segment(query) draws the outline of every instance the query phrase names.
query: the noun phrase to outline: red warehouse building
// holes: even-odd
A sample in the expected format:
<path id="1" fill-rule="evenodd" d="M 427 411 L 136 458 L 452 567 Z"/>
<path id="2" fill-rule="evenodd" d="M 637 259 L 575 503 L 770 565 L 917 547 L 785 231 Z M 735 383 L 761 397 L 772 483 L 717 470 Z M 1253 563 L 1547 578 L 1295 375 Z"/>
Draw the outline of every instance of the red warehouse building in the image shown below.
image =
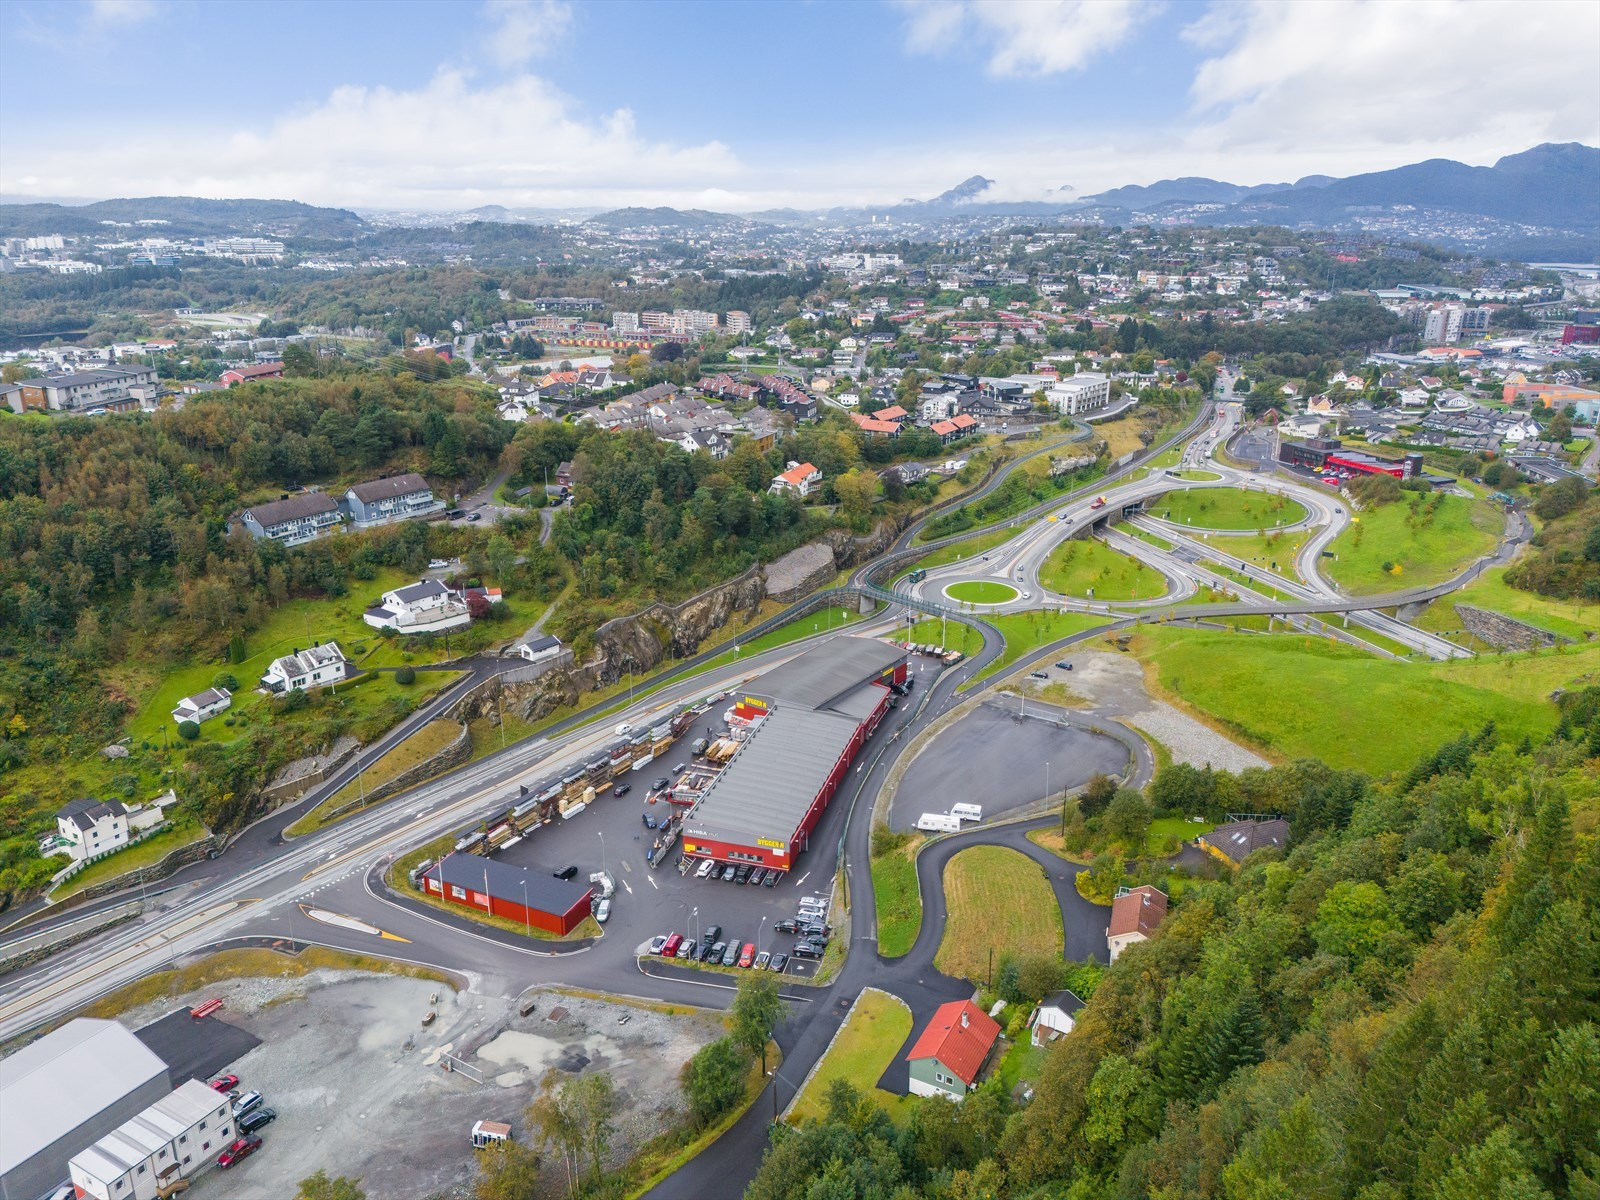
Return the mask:
<path id="1" fill-rule="evenodd" d="M 749 734 L 724 769 L 686 815 L 682 829 L 685 854 L 789 870 L 844 779 L 855 756 L 890 708 L 890 685 L 904 683 L 907 669 L 906 652 L 886 642 L 864 637 L 837 637 L 759 677 L 750 694 L 739 697 L 738 716 L 752 718 Z"/>
<path id="2" fill-rule="evenodd" d="M 591 885 L 557 879 L 547 873 L 532 871 L 473 854 L 452 853 L 420 874 L 419 882 L 428 893 L 459 905 L 559 935 L 567 935 L 590 914 Z"/>

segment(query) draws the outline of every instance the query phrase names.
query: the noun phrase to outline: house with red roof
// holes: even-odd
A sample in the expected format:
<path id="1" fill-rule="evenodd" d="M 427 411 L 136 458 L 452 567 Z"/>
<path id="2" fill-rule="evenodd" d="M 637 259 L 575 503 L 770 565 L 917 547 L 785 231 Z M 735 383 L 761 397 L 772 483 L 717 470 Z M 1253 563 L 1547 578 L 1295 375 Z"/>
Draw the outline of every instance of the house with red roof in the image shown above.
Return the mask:
<path id="1" fill-rule="evenodd" d="M 1166 916 L 1168 904 L 1168 896 L 1150 884 L 1130 889 L 1121 889 L 1113 901 L 1111 919 L 1107 932 L 1108 950 L 1112 962 L 1132 943 L 1146 941 Z"/>
<path id="2" fill-rule="evenodd" d="M 983 1074 L 1000 1037 L 1001 1029 L 998 1023 L 969 1000 L 947 1002 L 938 1008 L 908 1054 L 910 1094 L 923 1096 L 940 1095 L 959 1101 L 975 1086 Z"/>
<path id="3" fill-rule="evenodd" d="M 899 436 L 901 428 L 900 424 L 893 420 L 880 419 L 877 415 L 864 415 L 857 413 L 850 413 L 850 417 L 861 431 L 869 436 L 880 436 L 894 438 Z"/>
<path id="4" fill-rule="evenodd" d="M 281 378 L 284 372 L 284 365 L 281 361 L 264 363 L 232 369 L 223 372 L 220 377 L 220 382 L 228 387 L 247 382 L 270 378 Z"/>

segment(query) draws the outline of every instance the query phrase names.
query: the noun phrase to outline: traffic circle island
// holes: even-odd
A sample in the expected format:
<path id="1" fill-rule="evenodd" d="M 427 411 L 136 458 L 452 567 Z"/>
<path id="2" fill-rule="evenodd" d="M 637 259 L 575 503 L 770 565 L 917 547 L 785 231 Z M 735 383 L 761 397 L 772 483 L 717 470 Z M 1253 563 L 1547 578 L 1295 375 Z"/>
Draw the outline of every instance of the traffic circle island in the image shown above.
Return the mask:
<path id="1" fill-rule="evenodd" d="M 943 590 L 947 598 L 964 603 L 997 605 L 1011 602 L 1019 598 L 1020 592 L 1009 584 L 987 580 L 966 580 L 947 585 Z"/>

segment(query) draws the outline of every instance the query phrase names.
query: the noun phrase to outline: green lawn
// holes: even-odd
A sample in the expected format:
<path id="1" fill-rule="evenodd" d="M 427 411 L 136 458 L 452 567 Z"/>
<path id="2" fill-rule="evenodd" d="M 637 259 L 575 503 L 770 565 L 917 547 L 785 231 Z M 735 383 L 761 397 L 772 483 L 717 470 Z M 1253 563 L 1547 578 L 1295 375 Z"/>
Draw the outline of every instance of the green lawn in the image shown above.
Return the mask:
<path id="1" fill-rule="evenodd" d="M 909 1099 L 876 1089 L 876 1084 L 912 1031 L 912 1017 L 909 1008 L 898 998 L 874 987 L 864 988 L 852 1006 L 847 1019 L 789 1110 L 788 1119 L 793 1124 L 823 1117 L 825 1093 L 835 1079 L 845 1079 L 898 1122 L 908 1113 Z"/>
<path id="2" fill-rule="evenodd" d="M 401 775 L 432 755 L 444 750 L 459 735 L 460 727 L 456 721 L 442 719 L 429 722 L 386 753 L 360 776 L 320 803 L 284 830 L 287 836 L 294 837 L 313 832 L 326 823 L 327 815 Z"/>
<path id="3" fill-rule="evenodd" d="M 1019 659 L 1042 645 L 1084 630 L 1106 624 L 1110 618 L 1098 614 L 1074 612 L 1050 612 L 1036 610 L 1029 612 L 990 617 L 990 622 L 1000 631 L 1007 644 L 1001 655 L 977 674 L 975 683 L 1007 668 Z"/>
<path id="4" fill-rule="evenodd" d="M 1158 597 L 1168 590 L 1167 581 L 1161 573 L 1138 560 L 1118 552 L 1099 540 L 1074 538 L 1064 542 L 1053 550 L 1046 559 L 1040 573 L 1041 584 L 1053 592 L 1076 598 L 1090 598 L 1102 601 L 1142 600 Z"/>
<path id="5" fill-rule="evenodd" d="M 1553 633 L 1581 641 L 1589 634 L 1600 630 L 1600 605 L 1554 599 L 1510 587 L 1504 582 L 1505 568 L 1495 568 L 1485 572 L 1466 587 L 1432 603 L 1417 624 L 1423 628 L 1438 632 L 1459 630 L 1462 622 L 1452 606 L 1461 603 L 1502 613 Z"/>
<path id="6" fill-rule="evenodd" d="M 58 891 L 51 894 L 52 902 L 57 902 L 86 888 L 152 866 L 171 852 L 206 836 L 207 832 L 198 819 L 192 816 L 181 815 L 174 818 L 172 827 L 148 838 L 137 844 L 92 864 L 64 882 Z M 63 857 L 54 861 L 62 866 L 67 863 Z"/>
<path id="7" fill-rule="evenodd" d="M 916 874 L 916 851 L 924 839 L 917 834 L 904 845 L 872 859 L 871 869 L 877 924 L 878 953 L 887 958 L 901 957 L 909 951 L 916 941 L 921 921 L 921 903 Z"/>
<path id="8" fill-rule="evenodd" d="M 1042 867 L 1020 852 L 1005 847 L 980 845 L 960 852 L 948 862 L 943 876 L 949 915 L 935 964 L 943 974 L 986 982 L 993 951 L 1007 951 L 1022 955 L 1060 955 L 1064 938 L 1060 907 Z"/>
<path id="9" fill-rule="evenodd" d="M 983 645 L 982 635 L 976 628 L 957 620 L 934 618 L 926 618 L 895 634 L 897 640 L 942 646 L 949 650 L 958 650 L 969 656 L 980 651 Z"/>
<path id="10" fill-rule="evenodd" d="M 928 569 L 979 556 L 999 545 L 1003 544 L 1022 531 L 1008 526 L 989 530 L 936 550 L 903 568 L 896 576 L 896 581 L 916 568 Z"/>
<path id="11" fill-rule="evenodd" d="M 816 611 L 753 639 L 737 641 L 738 649 L 737 655 L 731 646 L 720 655 L 704 664 L 702 670 L 723 665 L 759 652 L 775 648 L 803 638 L 840 629 L 860 619 L 860 613 L 854 609 L 833 606 Z"/>
<path id="12" fill-rule="evenodd" d="M 1557 720 L 1548 696 L 1553 690 L 1600 669 L 1600 646 L 1443 663 L 1386 661 L 1344 645 L 1300 634 L 1261 636 L 1163 628 L 1143 631 L 1133 644 L 1139 657 L 1155 669 L 1160 686 L 1239 738 L 1279 758 L 1320 757 L 1331 764 L 1380 774 L 1409 767 L 1420 755 L 1465 731 L 1476 731 L 1493 719 L 1503 738 L 1543 737 Z"/>
<path id="13" fill-rule="evenodd" d="M 1149 512 L 1156 517 L 1196 528 L 1231 530 L 1269 529 L 1277 525 L 1293 524 L 1307 518 L 1307 510 L 1299 502 L 1283 496 L 1235 488 L 1196 488 L 1171 492 L 1151 504 Z"/>
<path id="14" fill-rule="evenodd" d="M 967 580 L 947 586 L 944 591 L 949 598 L 963 603 L 986 604 L 996 604 L 1009 602 L 1018 598 L 1020 592 L 1008 584 L 985 580 Z"/>
<path id="15" fill-rule="evenodd" d="M 1337 557 L 1322 564 L 1328 577 L 1352 594 L 1383 592 L 1439 582 L 1462 571 L 1475 559 L 1493 549 L 1503 529 L 1506 515 L 1500 505 L 1443 494 L 1428 497 L 1409 492 L 1421 502 L 1414 508 L 1410 498 L 1361 512 L 1329 548 Z"/>
<path id="16" fill-rule="evenodd" d="M 1294 568 L 1296 555 L 1312 533 L 1309 529 L 1296 531 L 1208 536 L 1203 534 L 1195 535 L 1196 539 L 1202 541 L 1218 553 L 1234 560 L 1242 560 L 1262 568 L 1273 569 L 1290 579 L 1300 578 Z"/>
<path id="17" fill-rule="evenodd" d="M 1174 841 L 1180 843 L 1190 841 L 1214 828 L 1213 824 L 1206 822 L 1193 822 L 1184 817 L 1170 817 L 1154 819 L 1148 832 L 1146 842 L 1146 854 L 1152 857 L 1174 853 L 1168 846 Z"/>

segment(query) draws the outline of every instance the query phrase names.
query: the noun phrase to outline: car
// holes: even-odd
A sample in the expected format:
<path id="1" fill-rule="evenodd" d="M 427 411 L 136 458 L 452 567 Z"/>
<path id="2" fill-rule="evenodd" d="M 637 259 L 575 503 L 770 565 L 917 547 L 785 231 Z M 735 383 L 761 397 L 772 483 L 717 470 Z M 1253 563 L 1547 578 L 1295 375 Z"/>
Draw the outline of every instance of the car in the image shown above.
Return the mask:
<path id="1" fill-rule="evenodd" d="M 652 786 L 652 790 L 659 792 L 668 788 L 670 781 L 667 777 L 660 777 L 653 782 Z"/>
<path id="2" fill-rule="evenodd" d="M 903 685 L 908 692 L 913 689 L 916 681 L 916 676 L 912 675 L 908 675 Z"/>
<path id="3" fill-rule="evenodd" d="M 1072 670 L 1072 664 L 1066 661 L 1062 660 L 1054 664 L 1056 668 L 1064 670 Z"/>
<path id="4" fill-rule="evenodd" d="M 792 950 L 792 956 L 796 958 L 822 958 L 822 950 L 808 942 L 796 942 Z"/>
<path id="5" fill-rule="evenodd" d="M 695 938 L 688 938 L 680 944 L 675 957 L 682 959 L 693 958 L 697 944 Z"/>
<path id="6" fill-rule="evenodd" d="M 564 880 L 570 880 L 575 878 L 578 873 L 578 867 L 573 864 L 569 864 L 551 873 L 556 878 Z"/>
<path id="7" fill-rule="evenodd" d="M 740 954 L 740 945 L 735 941 L 731 941 L 726 944 L 726 948 L 721 959 L 721 965 L 728 967 L 734 966 L 737 961 Z"/>
<path id="8" fill-rule="evenodd" d="M 756 952 L 755 947 L 753 943 L 745 943 L 739 956 L 737 965 L 742 968 L 749 968 L 752 964 L 754 960 Z"/>
<path id="9" fill-rule="evenodd" d="M 671 769 L 673 774 L 677 775 L 683 772 L 686 768 L 686 764 L 682 763 L 675 763 Z"/>
<path id="10" fill-rule="evenodd" d="M 746 883 L 751 875 L 752 869 L 749 864 L 739 864 L 735 871 L 734 882 L 741 884 Z"/>
<path id="11" fill-rule="evenodd" d="M 607 922 L 611 913 L 611 899 L 603 897 L 599 899 L 594 911 L 594 916 L 597 922 L 603 924 Z"/>
<path id="12" fill-rule="evenodd" d="M 631 790 L 631 784 L 625 783 L 617 783 L 613 789 L 613 794 L 619 797 L 627 795 Z"/>
<path id="13" fill-rule="evenodd" d="M 458 520 L 464 515 L 461 509 L 450 509 L 445 512 L 444 516 L 450 520 Z"/>
<path id="14" fill-rule="evenodd" d="M 710 961 L 719 954 L 713 942 L 709 937 L 702 942 L 699 950 L 696 955 L 696 961 L 703 963 Z"/>
<path id="15" fill-rule="evenodd" d="M 712 874 L 717 865 L 715 861 L 711 859 L 704 859 L 696 870 L 695 875 L 697 879 L 705 879 Z"/>
<path id="16" fill-rule="evenodd" d="M 753 969 L 764 970 L 768 968 L 771 956 L 769 952 L 765 951 L 761 951 L 756 956 L 753 963 Z"/>
<path id="17" fill-rule="evenodd" d="M 1048 673 L 1044 671 L 1033 671 L 1029 673 L 1031 677 L 1036 679 L 1047 680 L 1049 679 Z"/>
<path id="18" fill-rule="evenodd" d="M 614 735 L 621 737 L 628 736 L 632 731 L 632 725 L 625 723 L 617 725 L 614 729 Z"/>
<path id="19" fill-rule="evenodd" d="M 676 958 L 678 950 L 683 940 L 683 935 L 676 932 L 669 934 L 660 951 L 661 958 Z"/>
<path id="20" fill-rule="evenodd" d="M 263 1107 L 240 1118 L 237 1123 L 240 1132 L 248 1134 L 262 1128 L 276 1119 L 276 1112 L 273 1108 Z"/>
<path id="21" fill-rule="evenodd" d="M 797 932 L 797 921 L 790 919 L 787 919 L 778 921 L 774 926 L 774 932 L 792 934 Z"/>
<path id="22" fill-rule="evenodd" d="M 239 1086 L 240 1080 L 236 1074 L 224 1074 L 210 1081 L 208 1086 L 217 1091 L 226 1093 L 231 1091 Z"/>
<path id="23" fill-rule="evenodd" d="M 641 813 L 642 824 L 647 828 L 652 829 L 658 828 L 659 824 L 653 816 L 647 811 Z"/>
<path id="24" fill-rule="evenodd" d="M 831 897 L 827 896 L 809 895 L 799 898 L 798 903 L 801 907 L 826 908 L 831 904 Z"/>
<path id="25" fill-rule="evenodd" d="M 1031 600 L 1031 592 L 1027 591 L 1022 591 L 1022 600 Z"/>
<path id="26" fill-rule="evenodd" d="M 718 924 L 711 924 L 706 927 L 705 936 L 705 941 L 716 941 L 721 939 L 723 931 L 722 927 Z"/>
<path id="27" fill-rule="evenodd" d="M 448 560 L 440 559 L 434 559 L 429 562 L 428 566 L 430 570 L 438 570 L 447 569 L 450 564 Z"/>
<path id="28" fill-rule="evenodd" d="M 481 521 L 482 517 L 482 514 L 478 512 L 473 512 L 466 517 L 466 520 L 470 523 L 475 523 Z"/>
<path id="29" fill-rule="evenodd" d="M 711 953 L 707 961 L 714 965 L 719 964 L 722 960 L 727 950 L 728 946 L 727 942 L 719 940 L 713 944 Z"/>
<path id="30" fill-rule="evenodd" d="M 776 868 L 768 868 L 766 877 L 763 882 L 764 887 L 770 888 L 775 886 L 780 876 L 780 871 Z"/>
<path id="31" fill-rule="evenodd" d="M 776 953 L 772 955 L 769 964 L 769 970 L 780 973 L 785 971 L 788 964 L 788 956 L 782 953 Z"/>
<path id="32" fill-rule="evenodd" d="M 265 1100 L 259 1091 L 251 1090 L 232 1102 L 232 1111 L 235 1118 L 240 1117 L 261 1106 Z"/>
<path id="33" fill-rule="evenodd" d="M 733 881 L 737 873 L 737 869 L 736 865 L 731 863 L 726 865 L 722 873 L 721 877 L 723 881 Z"/>
<path id="34" fill-rule="evenodd" d="M 651 939 L 647 952 L 651 955 L 660 955 L 668 939 L 667 935 L 657 935 Z"/>
<path id="35" fill-rule="evenodd" d="M 225 1151 L 218 1157 L 218 1167 L 225 1169 L 230 1168 L 249 1156 L 262 1146 L 264 1140 L 258 1135 L 250 1135 L 238 1139 Z"/>

